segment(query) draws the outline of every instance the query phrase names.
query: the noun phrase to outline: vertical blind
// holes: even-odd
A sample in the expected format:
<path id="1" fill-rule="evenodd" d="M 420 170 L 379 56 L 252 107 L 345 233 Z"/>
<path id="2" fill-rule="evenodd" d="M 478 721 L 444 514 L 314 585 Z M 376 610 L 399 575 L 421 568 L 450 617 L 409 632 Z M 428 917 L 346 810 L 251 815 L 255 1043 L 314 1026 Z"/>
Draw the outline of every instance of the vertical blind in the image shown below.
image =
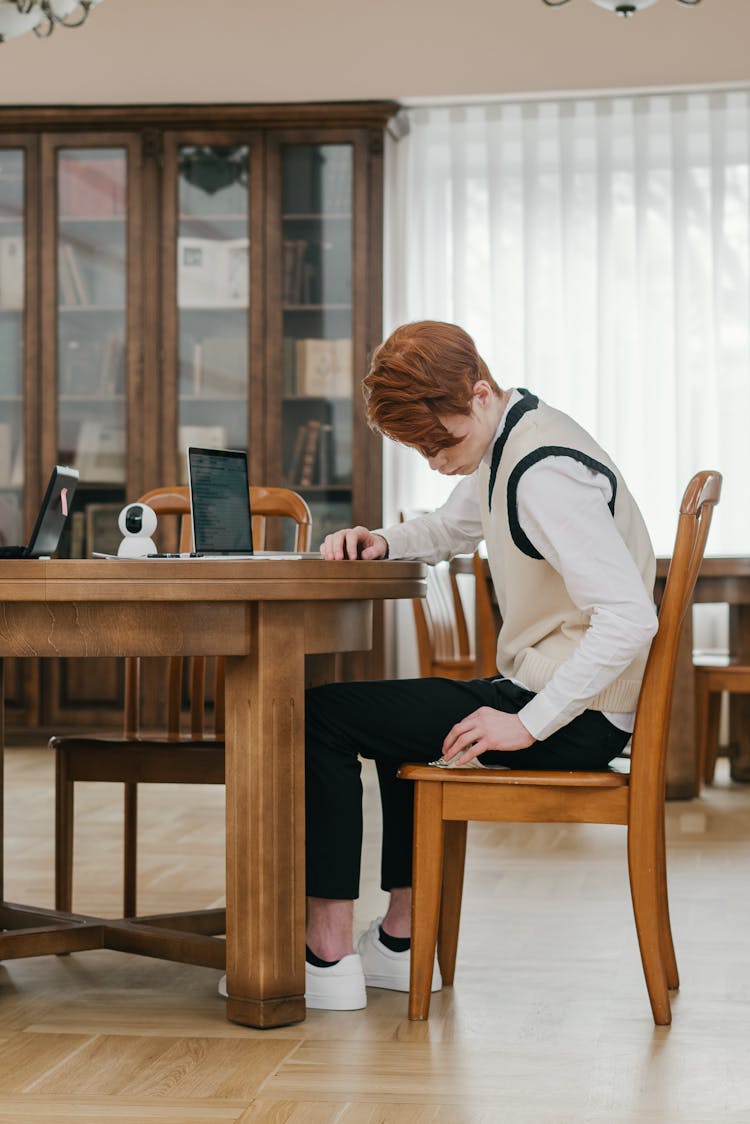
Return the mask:
<path id="1" fill-rule="evenodd" d="M 689 477 L 699 468 L 718 468 L 726 475 L 723 497 L 712 527 L 708 553 L 750 553 L 750 441 L 749 214 L 750 91 L 734 90 L 411 108 L 407 136 L 389 143 L 386 212 L 386 330 L 406 321 L 427 318 L 457 322 L 470 331 L 500 386 L 526 386 L 586 426 L 619 464 L 644 513 L 657 553 L 671 550 L 678 500 Z M 434 506 L 453 484 L 431 473 L 416 454 L 389 444 L 384 478 L 386 522 L 393 521 L 399 508 Z"/>

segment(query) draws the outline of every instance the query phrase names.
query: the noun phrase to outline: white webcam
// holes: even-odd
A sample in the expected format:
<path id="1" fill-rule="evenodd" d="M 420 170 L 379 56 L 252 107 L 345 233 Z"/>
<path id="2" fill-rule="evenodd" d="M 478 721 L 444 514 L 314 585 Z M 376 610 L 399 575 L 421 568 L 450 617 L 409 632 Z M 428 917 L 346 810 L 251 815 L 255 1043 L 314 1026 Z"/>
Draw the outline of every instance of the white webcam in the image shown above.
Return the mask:
<path id="1" fill-rule="evenodd" d="M 146 556 L 157 552 L 157 548 L 151 536 L 157 528 L 157 515 L 151 507 L 143 503 L 132 503 L 125 506 L 120 512 L 118 520 L 118 526 L 124 537 L 120 543 L 117 553 L 118 557 L 137 558 Z"/>

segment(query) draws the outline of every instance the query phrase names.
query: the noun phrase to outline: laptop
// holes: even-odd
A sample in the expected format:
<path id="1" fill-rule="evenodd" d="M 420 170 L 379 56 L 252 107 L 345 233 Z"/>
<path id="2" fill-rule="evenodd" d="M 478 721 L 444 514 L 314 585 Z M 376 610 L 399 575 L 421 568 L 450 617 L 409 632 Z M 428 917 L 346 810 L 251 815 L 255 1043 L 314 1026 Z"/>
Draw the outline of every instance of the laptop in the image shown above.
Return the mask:
<path id="1" fill-rule="evenodd" d="M 148 557 L 170 558 L 181 557 L 212 559 L 258 559 L 262 558 L 297 559 L 304 556 L 319 558 L 319 551 L 306 554 L 277 551 L 256 551 L 253 544 L 252 527 L 252 514 L 249 501 L 249 479 L 246 451 L 189 447 L 187 453 L 190 505 L 194 550 L 189 554 L 162 554 Z"/>
<path id="2" fill-rule="evenodd" d="M 78 470 L 71 467 L 58 465 L 53 468 L 28 545 L 24 546 L 0 545 L 0 559 L 33 558 L 49 557 L 57 550 L 62 532 L 69 515 L 79 478 Z"/>

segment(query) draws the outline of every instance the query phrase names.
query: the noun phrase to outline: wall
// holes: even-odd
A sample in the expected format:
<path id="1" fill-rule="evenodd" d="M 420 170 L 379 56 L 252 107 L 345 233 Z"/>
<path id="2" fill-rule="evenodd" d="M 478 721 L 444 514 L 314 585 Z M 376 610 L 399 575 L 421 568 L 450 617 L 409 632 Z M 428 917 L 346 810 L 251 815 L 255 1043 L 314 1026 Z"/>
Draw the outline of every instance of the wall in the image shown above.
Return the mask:
<path id="1" fill-rule="evenodd" d="M 31 34 L 0 45 L 0 104 L 35 104 L 282 101 L 428 97 L 528 91 L 737 82 L 749 79 L 750 0 L 706 0 L 696 9 L 665 0 L 625 21 L 596 7 L 590 0 L 575 0 L 555 11 L 539 0 L 461 0 L 317 0 L 313 3 L 254 0 L 103 0 L 83 29 L 57 31 L 45 42 Z"/>

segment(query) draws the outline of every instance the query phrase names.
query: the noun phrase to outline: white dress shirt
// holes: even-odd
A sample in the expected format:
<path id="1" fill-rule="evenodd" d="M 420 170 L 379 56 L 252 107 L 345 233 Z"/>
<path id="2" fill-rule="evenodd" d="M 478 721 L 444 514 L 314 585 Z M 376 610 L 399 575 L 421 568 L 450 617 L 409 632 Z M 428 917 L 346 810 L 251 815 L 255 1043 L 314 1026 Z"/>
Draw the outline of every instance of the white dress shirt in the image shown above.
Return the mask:
<path id="1" fill-rule="evenodd" d="M 561 664 L 545 687 L 519 713 L 519 718 L 535 739 L 542 740 L 583 712 L 591 700 L 619 676 L 656 633 L 657 621 L 652 594 L 646 590 L 635 562 L 616 527 L 608 504 L 613 494 L 608 478 L 569 457 L 549 457 L 531 466 L 521 476 L 517 492 L 518 516 L 521 528 L 536 549 L 561 576 L 574 605 L 589 616 L 590 625 L 571 657 Z M 445 503 L 433 513 L 378 532 L 387 539 L 390 557 L 421 560 L 433 564 L 473 550 L 483 537 L 477 475 L 462 478 Z M 625 732 L 633 729 L 634 713 L 608 713 L 606 717 Z M 494 439 L 504 428 L 508 411 L 522 396 L 513 390 Z M 483 457 L 490 463 L 494 440 Z"/>

